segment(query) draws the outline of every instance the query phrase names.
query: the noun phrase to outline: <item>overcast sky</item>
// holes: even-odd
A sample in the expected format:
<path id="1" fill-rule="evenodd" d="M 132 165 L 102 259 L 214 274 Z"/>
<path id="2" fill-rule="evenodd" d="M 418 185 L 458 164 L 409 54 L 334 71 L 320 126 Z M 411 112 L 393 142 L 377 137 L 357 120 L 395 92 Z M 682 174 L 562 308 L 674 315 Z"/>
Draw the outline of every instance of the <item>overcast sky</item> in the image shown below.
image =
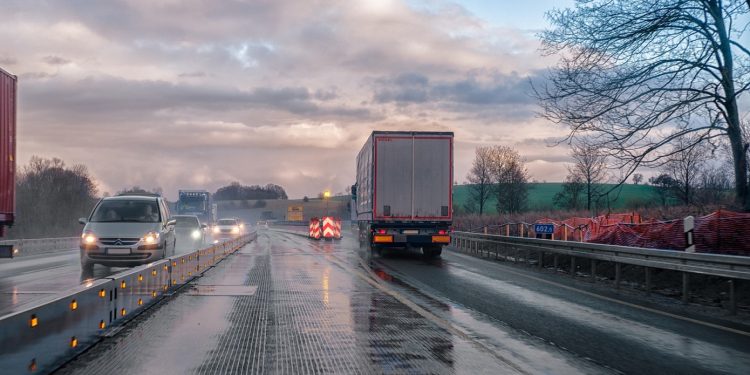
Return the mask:
<path id="1" fill-rule="evenodd" d="M 101 192 L 114 192 L 126 186 L 161 187 L 168 198 L 174 199 L 179 188 L 205 188 L 211 191 L 234 180 L 246 184 L 276 183 L 284 186 L 291 197 L 312 196 L 325 189 L 342 191 L 355 180 L 354 158 L 371 130 L 435 130 L 456 132 L 456 181 L 464 182 L 476 146 L 500 144 L 516 147 L 527 160 L 532 179 L 561 182 L 565 175 L 566 148 L 548 148 L 549 138 L 562 136 L 565 131 L 536 117 L 537 106 L 529 95 L 529 83 L 555 61 L 539 54 L 535 33 L 546 26 L 544 11 L 570 5 L 572 1 L 395 0 L 289 1 L 184 1 L 170 0 L 66 1 L 4 0 L 0 17 L 0 66 L 19 76 L 18 159 L 24 165 L 32 155 L 61 158 L 69 164 L 85 164 L 96 179 Z"/>

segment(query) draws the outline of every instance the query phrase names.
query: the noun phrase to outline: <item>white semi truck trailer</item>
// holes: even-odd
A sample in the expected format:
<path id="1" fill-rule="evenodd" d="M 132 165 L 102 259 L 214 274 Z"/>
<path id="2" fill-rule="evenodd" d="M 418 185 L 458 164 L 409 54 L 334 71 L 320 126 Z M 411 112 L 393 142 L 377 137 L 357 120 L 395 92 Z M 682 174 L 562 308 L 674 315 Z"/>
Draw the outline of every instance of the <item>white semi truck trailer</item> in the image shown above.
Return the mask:
<path id="1" fill-rule="evenodd" d="M 352 188 L 354 197 L 360 240 L 367 243 L 373 251 L 380 252 L 386 248 L 420 247 L 426 257 L 439 257 L 443 247 L 450 242 L 450 229 L 452 222 L 453 149 L 453 132 L 381 131 L 373 131 L 357 156 L 357 182 Z"/>

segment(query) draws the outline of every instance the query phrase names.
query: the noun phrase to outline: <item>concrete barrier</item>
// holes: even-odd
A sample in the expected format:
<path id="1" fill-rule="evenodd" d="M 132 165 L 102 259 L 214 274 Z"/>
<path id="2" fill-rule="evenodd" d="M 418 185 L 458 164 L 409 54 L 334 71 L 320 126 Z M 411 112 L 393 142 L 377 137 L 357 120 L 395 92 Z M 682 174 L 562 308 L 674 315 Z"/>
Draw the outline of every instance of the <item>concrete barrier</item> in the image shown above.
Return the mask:
<path id="1" fill-rule="evenodd" d="M 22 309 L 0 317 L 0 372 L 11 374 L 51 372 L 71 358 L 93 345 L 112 328 L 124 323 L 174 290 L 179 288 L 246 244 L 257 237 L 257 232 L 252 232 L 241 237 L 202 249 L 131 269 L 100 280 L 96 280 L 40 301 Z"/>

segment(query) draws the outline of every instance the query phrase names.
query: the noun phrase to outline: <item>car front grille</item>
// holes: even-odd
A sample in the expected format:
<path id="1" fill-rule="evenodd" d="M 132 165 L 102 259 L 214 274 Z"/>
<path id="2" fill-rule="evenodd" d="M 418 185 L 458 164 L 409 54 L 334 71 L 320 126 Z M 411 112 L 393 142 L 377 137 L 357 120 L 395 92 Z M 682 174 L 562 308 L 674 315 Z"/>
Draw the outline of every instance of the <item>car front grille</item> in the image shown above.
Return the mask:
<path id="1" fill-rule="evenodd" d="M 139 242 L 140 238 L 101 238 L 100 241 L 103 245 L 108 246 L 130 246 L 134 245 Z"/>

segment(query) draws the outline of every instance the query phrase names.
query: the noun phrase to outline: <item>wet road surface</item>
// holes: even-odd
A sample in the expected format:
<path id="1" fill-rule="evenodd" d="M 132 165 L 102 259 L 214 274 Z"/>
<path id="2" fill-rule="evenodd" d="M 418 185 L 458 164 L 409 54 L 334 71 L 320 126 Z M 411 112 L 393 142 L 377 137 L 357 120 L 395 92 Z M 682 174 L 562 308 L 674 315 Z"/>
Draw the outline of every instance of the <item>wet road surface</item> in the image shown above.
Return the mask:
<path id="1" fill-rule="evenodd" d="M 428 261 L 415 254 L 370 259 L 349 236 L 337 242 L 312 241 L 296 235 L 271 231 L 259 231 L 259 238 L 165 302 L 158 305 L 58 371 L 77 374 L 164 373 L 463 373 L 467 374 L 542 373 L 567 374 L 590 373 L 747 373 L 750 368 L 750 338 L 747 334 L 722 330 L 629 306 L 575 290 L 531 272 L 445 251 L 443 259 Z"/>
<path id="2" fill-rule="evenodd" d="M 47 298 L 54 298 L 55 294 L 67 290 L 94 279 L 100 279 L 122 271 L 128 268 L 107 267 L 96 265 L 92 274 L 81 274 L 79 249 L 64 249 L 50 253 L 26 256 L 9 259 L 0 259 L 0 316 L 22 308 L 32 302 L 38 302 Z M 194 250 L 178 243 L 176 250 L 177 254 L 186 253 Z"/>

